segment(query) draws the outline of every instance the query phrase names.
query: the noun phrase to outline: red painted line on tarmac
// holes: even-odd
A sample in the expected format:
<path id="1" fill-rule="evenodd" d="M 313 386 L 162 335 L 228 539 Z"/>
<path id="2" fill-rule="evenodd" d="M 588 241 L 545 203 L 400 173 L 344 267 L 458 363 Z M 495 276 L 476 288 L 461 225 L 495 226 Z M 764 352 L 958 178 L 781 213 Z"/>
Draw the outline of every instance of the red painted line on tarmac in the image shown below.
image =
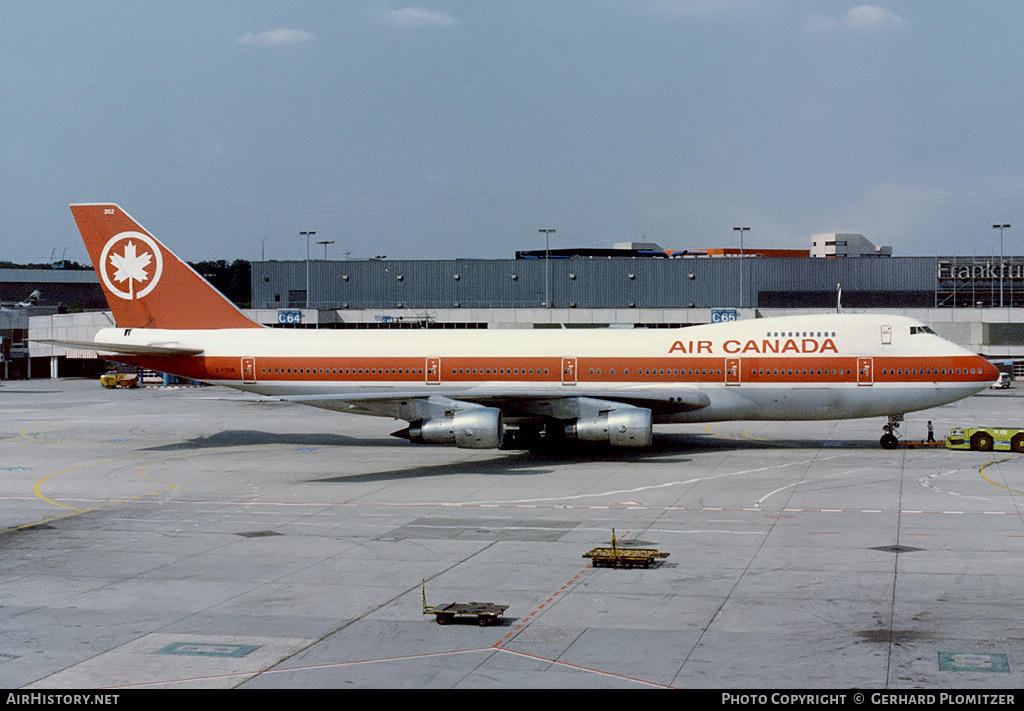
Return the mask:
<path id="1" fill-rule="evenodd" d="M 653 682 L 621 674 L 609 672 L 589 667 L 564 662 L 526 653 L 502 648 L 497 651 L 499 651 L 539 661 L 544 661 L 556 665 L 609 677 L 660 688 L 673 688 L 669 685 Z"/>
<path id="2" fill-rule="evenodd" d="M 202 681 L 243 677 L 254 677 L 266 674 L 274 674 L 292 672 L 311 671 L 357 665 L 410 660 L 432 657 L 496 651 L 492 648 L 477 648 L 474 649 L 455 650 L 389 657 L 327 663 L 295 667 L 242 671 L 213 675 L 157 680 L 111 686 L 106 688 L 138 688 L 171 684 L 179 684 Z"/>
<path id="3" fill-rule="evenodd" d="M 593 569 L 592 565 L 578 572 L 573 578 L 566 582 L 553 594 L 525 617 L 521 619 L 519 624 L 493 646 L 496 649 L 503 649 L 502 645 L 517 634 L 522 629 L 528 625 L 540 612 L 578 580 L 583 575 L 588 571 Z M 617 538 L 620 540 L 631 532 L 627 530 L 624 535 Z"/>
<path id="4" fill-rule="evenodd" d="M 285 507 L 414 508 L 508 509 L 515 510 L 526 508 L 535 510 L 604 511 L 630 510 L 631 507 L 586 505 L 533 505 L 444 502 L 412 502 L 398 503 L 376 502 L 270 501 L 214 500 L 187 500 L 166 498 L 162 499 L 139 499 L 133 503 L 142 504 L 205 506 Z M 808 509 L 782 508 L 779 513 L 826 514 L 848 514 L 988 515 L 1020 515 L 1012 511 L 985 511 L 977 512 L 955 511 L 894 510 L 866 509 L 849 510 L 835 509 Z M 697 513 L 771 513 L 768 509 L 746 507 L 742 508 L 707 507 L 648 507 L 644 510 L 658 510 Z M 106 503 L 111 499 L 87 497 L 62 497 L 63 502 Z M 34 497 L 12 496 L 0 496 L 0 501 L 30 499 Z"/>
<path id="5" fill-rule="evenodd" d="M 524 628 L 549 604 L 576 582 L 586 572 L 591 568 L 585 568 L 578 573 L 561 587 L 543 603 L 533 610 L 525 617 L 506 635 L 494 645 L 494 649 L 502 649 L 502 645 Z"/>
<path id="6" fill-rule="evenodd" d="M 182 684 L 221 679 L 238 678 L 252 678 L 262 675 L 313 671 L 357 665 L 410 660 L 416 659 L 472 653 L 491 652 L 504 653 L 581 671 L 649 686 L 664 688 L 672 688 L 668 685 L 649 681 L 629 676 L 546 658 L 522 652 L 500 648 L 484 648 L 435 652 L 412 655 L 327 663 L 294 667 L 244 671 L 214 675 L 189 677 L 117 685 L 104 688 L 138 688 L 176 684 Z"/>

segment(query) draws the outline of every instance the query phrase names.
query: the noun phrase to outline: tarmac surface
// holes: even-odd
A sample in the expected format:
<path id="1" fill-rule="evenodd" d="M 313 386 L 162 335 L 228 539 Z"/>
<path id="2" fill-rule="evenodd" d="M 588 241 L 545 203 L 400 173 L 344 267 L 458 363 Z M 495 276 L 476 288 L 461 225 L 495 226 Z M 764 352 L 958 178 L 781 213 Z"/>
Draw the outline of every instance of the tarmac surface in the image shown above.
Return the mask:
<path id="1" fill-rule="evenodd" d="M 658 428 L 650 450 L 586 449 L 557 456 L 415 445 L 387 436 L 402 423 L 261 400 L 220 388 L 104 390 L 94 380 L 0 382 L 0 688 L 566 688 L 1021 688 L 1024 684 L 1024 519 L 1024 458 L 1005 452 L 953 452 L 940 447 L 882 450 L 877 444 L 884 418 L 834 422 L 740 422 Z M 956 404 L 908 415 L 904 436 L 922 438 L 929 418 L 939 438 L 955 426 L 1023 424 L 1024 389 L 985 392 Z M 582 554 L 609 541 L 614 528 L 621 545 L 655 548 L 671 555 L 649 569 L 595 569 Z M 427 603 L 492 602 L 509 606 L 498 625 L 439 624 L 423 611 L 423 580 Z"/>

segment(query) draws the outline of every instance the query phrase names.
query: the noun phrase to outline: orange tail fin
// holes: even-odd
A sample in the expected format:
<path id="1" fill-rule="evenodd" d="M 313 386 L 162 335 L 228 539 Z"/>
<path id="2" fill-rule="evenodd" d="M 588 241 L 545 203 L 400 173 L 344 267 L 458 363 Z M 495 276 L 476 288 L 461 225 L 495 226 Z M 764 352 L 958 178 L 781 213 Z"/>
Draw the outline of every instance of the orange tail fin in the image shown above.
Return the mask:
<path id="1" fill-rule="evenodd" d="M 77 204 L 70 207 L 89 254 L 117 326 L 139 328 L 194 329 L 255 328 L 260 326 L 245 315 L 201 276 L 164 246 L 116 204 Z"/>

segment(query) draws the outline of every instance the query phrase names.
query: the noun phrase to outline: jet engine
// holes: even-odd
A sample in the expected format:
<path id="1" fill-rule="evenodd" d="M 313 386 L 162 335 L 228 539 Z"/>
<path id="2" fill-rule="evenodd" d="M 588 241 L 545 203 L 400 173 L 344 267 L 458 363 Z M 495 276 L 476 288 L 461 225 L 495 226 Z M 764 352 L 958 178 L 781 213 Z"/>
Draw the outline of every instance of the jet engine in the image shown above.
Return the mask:
<path id="1" fill-rule="evenodd" d="M 501 442 L 502 426 L 500 409 L 479 407 L 454 412 L 448 416 L 411 422 L 407 431 L 409 440 L 417 443 L 450 444 L 454 443 L 457 447 L 464 448 L 483 449 L 498 448 Z"/>
<path id="2" fill-rule="evenodd" d="M 641 447 L 650 446 L 652 439 L 652 414 L 648 408 L 627 408 L 611 410 L 596 417 L 576 419 L 565 425 L 566 439 L 573 440 L 609 442 L 612 446 Z"/>

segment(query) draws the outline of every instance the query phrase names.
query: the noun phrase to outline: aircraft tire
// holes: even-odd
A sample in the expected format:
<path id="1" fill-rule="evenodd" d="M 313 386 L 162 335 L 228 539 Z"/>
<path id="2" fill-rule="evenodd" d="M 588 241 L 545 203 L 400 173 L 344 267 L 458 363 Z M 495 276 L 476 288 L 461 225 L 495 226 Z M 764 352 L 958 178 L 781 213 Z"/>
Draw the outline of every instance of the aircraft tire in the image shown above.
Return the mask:
<path id="1" fill-rule="evenodd" d="M 884 433 L 880 439 L 880 444 L 882 448 L 887 449 L 895 449 L 898 445 L 898 441 L 896 437 L 890 433 Z"/>

